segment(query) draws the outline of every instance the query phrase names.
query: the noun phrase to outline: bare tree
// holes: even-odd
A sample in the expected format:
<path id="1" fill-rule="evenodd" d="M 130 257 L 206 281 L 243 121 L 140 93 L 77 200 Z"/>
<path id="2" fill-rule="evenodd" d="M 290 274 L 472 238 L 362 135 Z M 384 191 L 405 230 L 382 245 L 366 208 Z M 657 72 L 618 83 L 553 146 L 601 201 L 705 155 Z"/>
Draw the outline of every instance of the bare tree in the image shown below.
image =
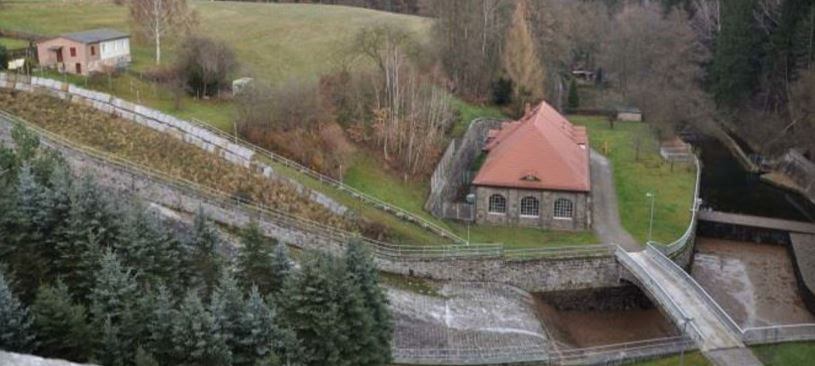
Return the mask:
<path id="1" fill-rule="evenodd" d="M 161 50 L 162 40 L 166 35 L 173 34 L 182 33 L 192 27 L 196 20 L 196 16 L 187 6 L 186 0 L 134 0 L 130 2 L 130 20 L 134 29 L 146 39 L 150 40 L 155 46 L 155 60 L 156 64 L 161 64 Z"/>
<path id="2" fill-rule="evenodd" d="M 688 124 L 696 126 L 710 122 L 714 116 L 714 105 L 702 88 L 704 73 L 703 64 L 709 59 L 709 54 L 687 21 L 687 14 L 680 10 L 674 10 L 666 16 L 658 4 L 644 6 L 638 5 L 626 5 L 614 19 L 614 27 L 603 55 L 604 62 L 617 82 L 627 102 L 637 105 L 662 134 L 671 134 L 676 129 Z"/>

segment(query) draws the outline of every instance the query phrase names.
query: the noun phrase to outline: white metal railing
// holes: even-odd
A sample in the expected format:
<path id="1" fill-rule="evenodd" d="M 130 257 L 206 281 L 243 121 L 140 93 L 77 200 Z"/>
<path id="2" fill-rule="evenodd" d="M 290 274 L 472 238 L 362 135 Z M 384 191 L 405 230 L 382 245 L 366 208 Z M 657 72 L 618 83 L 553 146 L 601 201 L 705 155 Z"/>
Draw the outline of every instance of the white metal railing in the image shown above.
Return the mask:
<path id="1" fill-rule="evenodd" d="M 661 251 L 649 243 L 646 247 L 646 253 L 651 255 L 662 267 L 675 274 L 695 292 L 715 314 L 718 319 L 737 337 L 741 337 L 743 332 L 739 325 L 731 317 L 694 278 Z"/>
<path id="2" fill-rule="evenodd" d="M 650 288 L 652 296 L 659 302 L 661 301 L 667 309 L 669 313 L 677 314 L 685 326 L 690 326 L 690 330 L 685 329 L 686 333 L 694 340 L 701 341 L 701 333 L 693 318 L 670 296 L 668 291 L 658 282 L 656 281 L 646 268 L 639 264 L 627 251 L 619 246 L 616 251 L 617 258 L 623 262 L 626 267 L 646 288 Z"/>
<path id="3" fill-rule="evenodd" d="M 438 245 L 409 245 L 395 244 L 362 237 L 358 234 L 327 225 L 254 202 L 237 198 L 227 193 L 178 177 L 173 176 L 99 150 L 79 144 L 6 112 L 0 109 L 0 117 L 12 123 L 19 123 L 51 142 L 80 152 L 105 164 L 109 164 L 167 186 L 190 195 L 212 201 L 231 208 L 237 207 L 263 216 L 282 226 L 295 228 L 332 242 L 346 242 L 350 240 L 358 240 L 370 247 L 373 255 L 390 260 L 448 259 L 467 258 L 504 258 L 506 250 L 502 244 Z M 527 258 L 558 258 L 579 255 L 588 251 L 600 251 L 600 246 L 584 246 L 580 245 L 555 248 L 543 248 L 539 250 L 529 250 L 523 255 Z M 510 257 L 514 254 L 515 250 L 509 250 Z"/>
<path id="4" fill-rule="evenodd" d="M 398 364 L 433 365 L 480 365 L 536 363 L 565 365 L 606 363 L 624 360 L 630 361 L 635 359 L 677 353 L 695 348 L 693 340 L 685 336 L 677 336 L 582 348 L 550 349 L 542 347 L 527 347 L 461 348 L 393 348 L 393 354 L 394 362 Z"/>
<path id="5" fill-rule="evenodd" d="M 433 232 L 444 238 L 449 238 L 455 242 L 464 244 L 466 240 L 447 229 L 418 215 L 360 191 L 340 181 L 311 169 L 297 162 L 270 151 L 244 140 L 237 136 L 229 134 L 206 123 L 197 119 L 193 119 L 186 122 L 208 131 L 235 144 L 251 150 L 260 156 L 267 158 L 276 163 L 297 171 L 323 184 L 331 186 L 348 193 L 353 197 L 382 210 L 391 213 L 401 219 L 416 223 L 424 228 Z M 155 120 L 151 116 L 140 113 L 137 108 L 132 110 L 128 109 L 128 112 L 146 119 Z M 40 78 L 62 83 L 61 81 L 40 77 Z M 10 74 L 0 73 L 4 75 L 7 81 Z M 159 113 L 163 113 L 145 107 L 145 109 Z M 84 88 L 73 86 L 84 91 Z M 35 86 L 29 82 L 28 85 Z M 93 92 L 103 94 L 101 92 Z"/>
<path id="6" fill-rule="evenodd" d="M 742 337 L 742 341 L 746 344 L 750 345 L 761 344 L 789 342 L 811 341 L 815 340 L 815 324 L 808 324 L 776 325 L 775 326 L 755 327 L 745 328 Z"/>
<path id="7" fill-rule="evenodd" d="M 671 256 L 685 249 L 695 236 L 696 225 L 697 221 L 697 215 L 701 201 L 699 196 L 700 192 L 701 172 L 701 165 L 698 158 L 694 153 L 690 154 L 696 170 L 695 186 L 690 208 L 691 214 L 690 222 L 685 232 L 676 240 L 668 244 L 657 244 L 657 248 L 668 256 Z"/>

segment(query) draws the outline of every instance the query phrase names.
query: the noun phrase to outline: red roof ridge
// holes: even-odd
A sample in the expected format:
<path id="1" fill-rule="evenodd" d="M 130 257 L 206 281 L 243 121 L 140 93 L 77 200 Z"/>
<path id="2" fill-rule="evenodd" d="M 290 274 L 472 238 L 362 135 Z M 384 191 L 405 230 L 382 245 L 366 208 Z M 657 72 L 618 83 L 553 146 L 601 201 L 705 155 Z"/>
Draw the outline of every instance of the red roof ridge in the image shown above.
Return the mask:
<path id="1" fill-rule="evenodd" d="M 584 126 L 575 126 L 546 102 L 542 102 L 519 120 L 502 123 L 500 129 L 489 131 L 485 150 L 489 152 L 487 158 L 474 180 L 474 184 L 479 185 L 533 189 L 544 189 L 578 191 L 590 191 L 590 186 L 588 137 Z M 537 179 L 525 179 L 531 175 Z"/>

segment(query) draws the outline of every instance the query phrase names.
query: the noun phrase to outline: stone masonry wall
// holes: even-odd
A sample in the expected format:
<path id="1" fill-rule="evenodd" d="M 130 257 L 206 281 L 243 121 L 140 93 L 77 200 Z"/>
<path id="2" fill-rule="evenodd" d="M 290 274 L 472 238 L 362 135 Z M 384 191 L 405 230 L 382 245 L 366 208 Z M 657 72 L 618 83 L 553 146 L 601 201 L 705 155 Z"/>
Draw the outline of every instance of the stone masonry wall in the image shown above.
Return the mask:
<path id="1" fill-rule="evenodd" d="M 589 195 L 581 192 L 551 191 L 529 190 L 478 186 L 476 190 L 476 223 L 481 224 L 529 226 L 555 230 L 574 231 L 580 231 L 589 229 Z M 574 205 L 574 215 L 572 219 L 564 219 L 554 218 L 554 204 L 556 200 L 561 198 L 570 199 Z M 536 197 L 540 204 L 540 214 L 538 218 L 520 216 L 521 200 L 526 196 Z M 499 194 L 506 198 L 507 212 L 503 214 L 488 213 L 489 203 L 489 197 L 494 194 Z"/>
<path id="2" fill-rule="evenodd" d="M 40 137 L 43 144 L 60 152 L 76 174 L 92 174 L 100 185 L 156 203 L 181 212 L 194 213 L 200 208 L 214 221 L 231 226 L 242 226 L 255 219 L 265 235 L 299 248 L 337 254 L 343 251 L 347 238 L 309 230 L 300 222 L 293 222 L 289 219 L 260 214 L 237 204 L 206 197 L 194 191 L 111 163 Z M 506 283 L 533 292 L 588 289 L 598 287 L 612 287 L 619 286 L 620 271 L 625 271 L 618 264 L 613 255 L 564 259 L 544 259 L 516 261 L 503 258 L 461 259 L 443 259 L 400 261 L 376 257 L 376 264 L 381 271 L 438 280 L 483 281 Z M 9 140 L 11 124 L 0 118 L 0 141 Z"/>
<path id="3" fill-rule="evenodd" d="M 44 92 L 52 96 L 75 103 L 89 106 L 103 112 L 108 113 L 169 135 L 219 156 L 232 163 L 256 170 L 271 179 L 278 180 L 292 186 L 300 193 L 338 215 L 343 215 L 348 211 L 347 207 L 316 191 L 309 189 L 293 179 L 276 174 L 271 166 L 256 159 L 254 151 L 240 144 L 234 143 L 229 139 L 194 124 L 143 106 L 126 101 L 108 94 L 89 90 L 55 80 L 0 72 L 0 87 L 25 92 Z"/>

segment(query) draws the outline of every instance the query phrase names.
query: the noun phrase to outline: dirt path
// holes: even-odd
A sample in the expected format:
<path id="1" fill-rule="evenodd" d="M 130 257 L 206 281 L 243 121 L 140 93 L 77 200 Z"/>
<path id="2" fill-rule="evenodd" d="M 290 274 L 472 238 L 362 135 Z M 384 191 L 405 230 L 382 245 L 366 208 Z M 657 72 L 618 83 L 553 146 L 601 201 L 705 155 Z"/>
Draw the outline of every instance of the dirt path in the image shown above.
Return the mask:
<path id="1" fill-rule="evenodd" d="M 591 150 L 591 167 L 592 194 L 593 212 L 593 228 L 599 239 L 606 244 L 614 243 L 620 245 L 628 251 L 641 251 L 642 247 L 623 227 L 620 221 L 616 194 L 611 165 L 608 159 L 596 151 Z"/>

